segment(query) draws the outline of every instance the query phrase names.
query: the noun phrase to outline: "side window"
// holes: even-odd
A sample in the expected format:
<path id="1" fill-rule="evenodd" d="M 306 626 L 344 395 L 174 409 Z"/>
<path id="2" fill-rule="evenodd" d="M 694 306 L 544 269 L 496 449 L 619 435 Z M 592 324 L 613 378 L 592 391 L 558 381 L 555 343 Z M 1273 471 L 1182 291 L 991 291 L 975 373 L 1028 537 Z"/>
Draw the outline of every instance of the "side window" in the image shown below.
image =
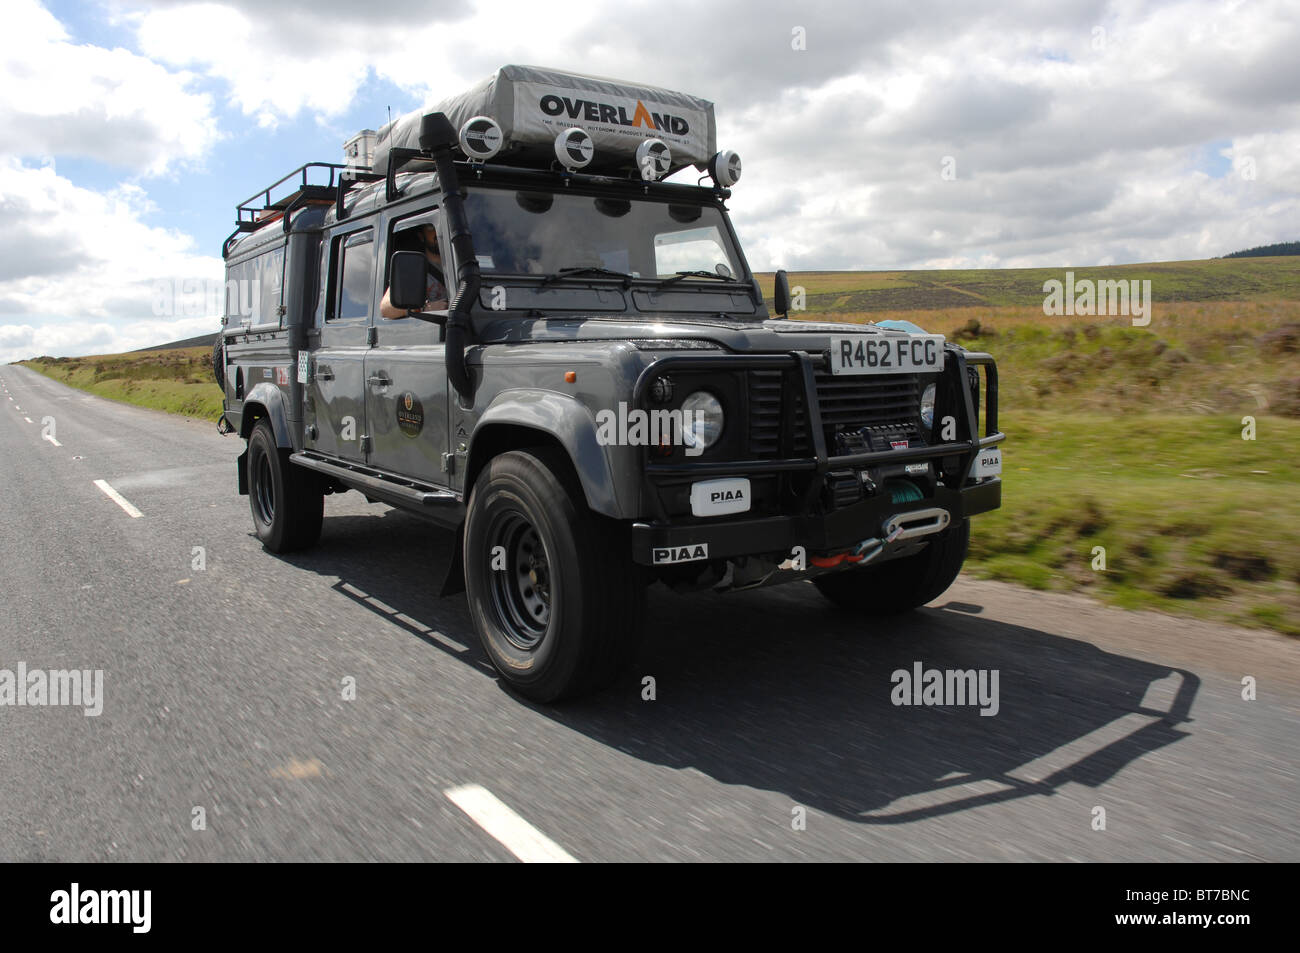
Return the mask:
<path id="1" fill-rule="evenodd" d="M 364 318 L 369 316 L 372 304 L 375 257 L 373 229 L 363 229 L 333 240 L 334 248 L 330 307 L 326 316 L 327 320 L 340 320 Z"/>
<path id="2" fill-rule="evenodd" d="M 255 324 L 279 324 L 281 319 L 279 312 L 282 300 L 285 254 L 283 245 L 228 268 L 226 286 L 226 309 L 223 324 L 227 326 L 238 325 L 245 321 Z"/>
<path id="3" fill-rule="evenodd" d="M 229 265 L 227 270 L 225 314 L 223 320 L 223 326 L 238 326 L 249 313 L 251 302 L 251 287 L 248 281 L 248 275 L 250 267 L 248 263 Z"/>
<path id="4" fill-rule="evenodd" d="M 312 282 L 313 296 L 313 326 L 319 329 L 323 320 L 332 308 L 332 300 L 330 296 L 333 286 L 330 269 L 331 257 L 333 242 L 321 241 Z M 328 287 L 322 292 L 322 282 Z"/>
<path id="5" fill-rule="evenodd" d="M 424 251 L 422 232 L 424 225 L 433 225 L 439 233 L 439 245 L 443 244 L 438 219 L 437 206 L 394 221 L 390 230 L 387 250 L 383 264 L 384 286 L 387 290 L 390 277 L 392 254 L 397 251 Z"/>
<path id="6" fill-rule="evenodd" d="M 255 323 L 270 324 L 279 324 L 281 319 L 279 311 L 282 301 L 285 254 L 284 245 L 261 255 L 250 264 L 256 271 L 258 293 L 255 299 L 259 313 L 255 316 Z"/>

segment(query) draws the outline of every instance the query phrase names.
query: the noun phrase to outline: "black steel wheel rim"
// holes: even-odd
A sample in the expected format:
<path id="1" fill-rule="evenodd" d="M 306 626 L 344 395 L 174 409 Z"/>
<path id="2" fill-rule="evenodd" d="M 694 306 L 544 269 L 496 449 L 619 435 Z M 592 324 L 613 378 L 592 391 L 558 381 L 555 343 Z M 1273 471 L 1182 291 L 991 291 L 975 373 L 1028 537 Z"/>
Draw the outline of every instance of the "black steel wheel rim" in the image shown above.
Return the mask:
<path id="1" fill-rule="evenodd" d="M 270 461 L 268 455 L 264 453 L 256 454 L 254 465 L 254 499 L 259 519 L 267 525 L 273 524 L 275 512 L 275 495 L 273 477 Z"/>
<path id="2" fill-rule="evenodd" d="M 487 536 L 490 561 L 489 584 L 494 612 L 509 642 L 523 652 L 534 652 L 545 637 L 551 613 L 552 597 L 550 562 L 544 545 L 536 529 L 524 514 L 512 510 L 500 514 L 495 518 Z"/>

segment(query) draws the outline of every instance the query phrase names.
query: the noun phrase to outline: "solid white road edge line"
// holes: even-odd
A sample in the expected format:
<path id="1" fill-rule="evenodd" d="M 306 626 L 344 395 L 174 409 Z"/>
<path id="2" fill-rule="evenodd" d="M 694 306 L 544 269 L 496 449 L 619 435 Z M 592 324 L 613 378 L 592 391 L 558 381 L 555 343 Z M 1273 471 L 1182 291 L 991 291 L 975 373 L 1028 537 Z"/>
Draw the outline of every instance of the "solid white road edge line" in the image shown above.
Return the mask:
<path id="1" fill-rule="evenodd" d="M 140 518 L 143 514 L 115 490 L 105 481 L 101 479 L 102 480 L 94 480 L 94 485 L 123 509 L 127 514 L 133 518 Z"/>
<path id="2" fill-rule="evenodd" d="M 473 784 L 446 789 L 443 793 L 477 824 L 523 862 L 577 863 L 576 859 L 533 827 L 485 788 Z"/>

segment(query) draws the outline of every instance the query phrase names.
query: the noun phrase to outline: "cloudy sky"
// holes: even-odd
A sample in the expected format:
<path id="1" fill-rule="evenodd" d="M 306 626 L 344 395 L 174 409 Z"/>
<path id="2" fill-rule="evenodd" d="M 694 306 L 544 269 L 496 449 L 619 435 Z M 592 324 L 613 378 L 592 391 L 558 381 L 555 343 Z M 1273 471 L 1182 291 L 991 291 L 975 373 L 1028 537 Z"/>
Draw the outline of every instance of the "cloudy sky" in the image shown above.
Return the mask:
<path id="1" fill-rule="evenodd" d="M 1208 257 L 1300 235 L 1300 3 L 1280 2 L 1138 2 L 999 0 L 996 13 L 962 0 L 869 3 L 751 0 L 572 3 L 388 0 L 231 0 L 225 3 L 47 2 L 6 0 L 0 61 L 0 360 L 124 350 L 214 330 L 216 315 L 152 316 L 158 281 L 221 280 L 220 243 L 232 228 L 234 203 L 307 160 L 340 161 L 342 141 L 352 133 L 462 89 L 510 62 L 552 66 L 686 90 L 716 102 L 720 146 L 741 152 L 745 175 L 729 204 L 753 268 L 850 269 L 1058 266 Z"/>

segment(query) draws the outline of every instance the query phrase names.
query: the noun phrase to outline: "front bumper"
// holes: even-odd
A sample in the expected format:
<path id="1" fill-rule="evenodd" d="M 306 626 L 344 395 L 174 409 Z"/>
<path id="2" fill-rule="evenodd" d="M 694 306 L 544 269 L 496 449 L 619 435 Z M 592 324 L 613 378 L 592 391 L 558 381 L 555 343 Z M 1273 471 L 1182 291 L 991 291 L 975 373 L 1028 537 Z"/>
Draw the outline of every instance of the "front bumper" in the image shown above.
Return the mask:
<path id="1" fill-rule="evenodd" d="M 653 363 L 640 375 L 635 392 L 636 406 L 643 407 L 651 380 L 672 370 L 723 371 L 778 368 L 796 373 L 802 382 L 813 456 L 788 459 L 696 462 L 660 462 L 643 453 L 642 461 L 646 480 L 654 488 L 664 481 L 765 476 L 802 480 L 807 488 L 781 513 L 701 520 L 673 518 L 658 505 L 658 493 L 649 494 L 658 509 L 654 519 L 633 523 L 633 560 L 647 566 L 752 555 L 788 553 L 797 545 L 815 553 L 849 549 L 868 539 L 879 538 L 891 516 L 941 507 L 952 523 L 1001 506 L 1001 480 L 993 477 L 975 481 L 968 476 L 977 453 L 1006 439 L 997 428 L 997 370 L 992 356 L 947 345 L 945 374 L 954 374 L 961 396 L 959 439 L 931 445 L 835 456 L 828 453 L 817 397 L 815 372 L 828 358 L 801 352 L 758 355 L 674 355 Z M 945 460 L 959 462 L 946 482 L 938 483 L 925 498 L 900 504 L 885 493 L 827 512 L 820 502 L 828 473 L 891 464 Z M 967 366 L 984 367 L 985 434 L 980 436 L 978 412 L 967 385 Z"/>
<path id="2" fill-rule="evenodd" d="M 789 515 L 718 520 L 686 525 L 658 522 L 636 522 L 632 527 L 633 561 L 645 565 L 767 554 L 787 554 L 800 545 L 810 552 L 846 550 L 869 538 L 882 537 L 884 524 L 893 516 L 939 507 L 948 511 L 953 522 L 1000 507 L 1001 481 L 995 478 L 957 490 L 938 488 L 933 498 L 904 504 L 894 503 L 887 498 L 871 500 L 827 514 Z M 664 557 L 665 550 L 678 555 L 670 560 Z"/>

